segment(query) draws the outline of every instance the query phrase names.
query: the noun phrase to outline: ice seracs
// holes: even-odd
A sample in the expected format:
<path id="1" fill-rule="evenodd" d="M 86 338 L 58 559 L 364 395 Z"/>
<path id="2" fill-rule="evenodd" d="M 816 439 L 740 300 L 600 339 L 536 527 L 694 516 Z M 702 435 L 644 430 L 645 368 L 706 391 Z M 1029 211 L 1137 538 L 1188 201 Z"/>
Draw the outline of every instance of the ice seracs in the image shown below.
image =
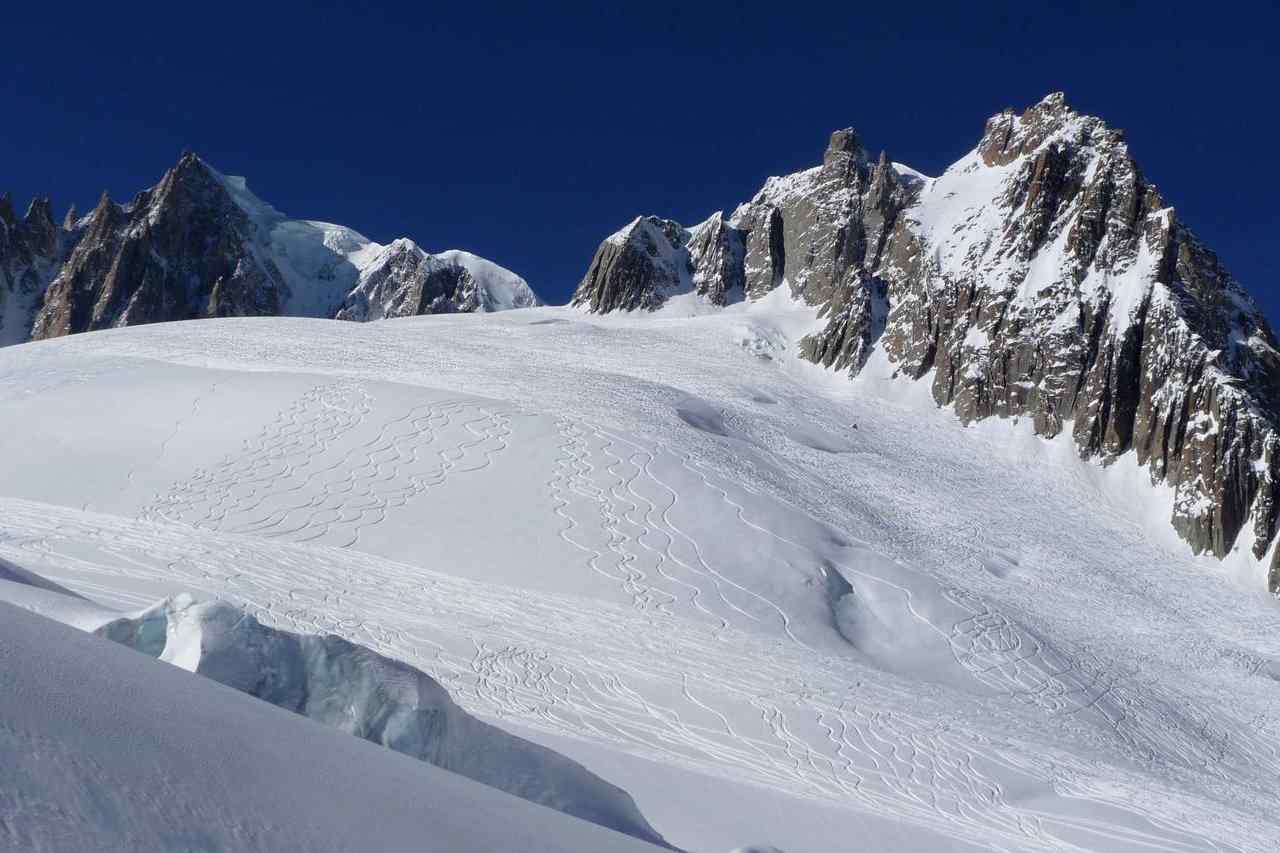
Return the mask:
<path id="1" fill-rule="evenodd" d="M 316 721 L 520 797 L 649 842 L 665 845 L 627 794 L 574 762 L 544 747 L 513 736 L 462 711 L 438 682 L 419 670 L 332 635 L 299 634 L 267 627 L 240 609 L 219 601 L 197 602 L 182 594 L 135 614 L 122 616 L 98 628 L 98 634 Z"/>
<path id="2" fill-rule="evenodd" d="M 0 560 L 0 603 L 6 602 L 85 630 L 337 730 L 359 737 L 521 798 L 666 848 L 663 838 L 649 825 L 627 794 L 561 754 L 505 732 L 464 712 L 435 679 L 416 669 L 333 635 L 298 634 L 265 626 L 245 611 L 218 600 L 198 602 L 184 593 L 132 613 L 120 613 L 101 606 L 8 561 Z"/>
<path id="3" fill-rule="evenodd" d="M 514 838 L 527 850 L 632 852 L 657 849 L 638 840 L 530 803 L 451 773 L 304 720 L 245 695 L 0 601 L 0 754 L 0 846 L 16 850 L 280 850 L 435 849 L 472 853 L 509 849 Z"/>
<path id="4" fill-rule="evenodd" d="M 783 284 L 825 318 L 825 328 L 801 341 L 801 352 L 811 361 L 857 374 L 878 349 L 900 375 L 929 382 L 933 398 L 969 423 L 990 416 L 1025 417 L 1047 438 L 1069 429 L 1080 454 L 1107 462 L 1132 451 L 1154 481 L 1169 484 L 1177 492 L 1171 522 L 1193 550 L 1223 557 L 1240 548 L 1270 563 L 1269 587 L 1280 592 L 1280 555 L 1270 557 L 1280 511 L 1280 357 L 1273 332 L 1254 302 L 1142 175 L 1119 131 L 1071 109 L 1057 92 L 1019 114 L 1009 110 L 989 119 L 977 147 L 935 179 L 881 157 L 872 162 L 852 129 L 833 133 L 821 166 L 770 181 L 730 219 L 746 250 L 712 274 L 727 291 L 742 281 L 751 300 Z M 616 263 L 613 239 L 601 245 L 573 300 L 596 311 L 660 305 L 670 287 L 662 266 L 633 252 L 634 263 Z"/>
<path id="5" fill-rule="evenodd" d="M 188 152 L 157 184 L 121 206 L 104 194 L 91 214 L 79 219 L 69 211 L 61 226 L 55 225 L 47 199 L 36 200 L 25 218 L 17 220 L 7 199 L 0 206 L 0 345 L 106 328 L 203 317 L 232 316 L 286 316 L 369 319 L 417 313 L 480 312 L 533 306 L 540 302 L 526 282 L 516 274 L 478 256 L 455 250 L 432 256 L 404 238 L 384 247 L 344 225 L 290 218 L 256 196 L 243 177 L 224 175 Z M 424 295 L 419 266 L 438 272 Z M 405 246 L 412 246 L 412 261 L 404 260 Z M 389 252 L 401 261 L 388 263 Z"/>

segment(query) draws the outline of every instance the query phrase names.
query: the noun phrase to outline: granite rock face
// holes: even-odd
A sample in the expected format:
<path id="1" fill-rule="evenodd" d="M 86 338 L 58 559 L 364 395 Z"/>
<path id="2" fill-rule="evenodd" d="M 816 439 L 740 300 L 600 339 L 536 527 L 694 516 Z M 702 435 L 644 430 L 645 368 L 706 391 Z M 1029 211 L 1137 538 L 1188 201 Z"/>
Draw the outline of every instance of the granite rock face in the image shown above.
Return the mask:
<path id="1" fill-rule="evenodd" d="M 572 300 L 573 305 L 585 305 L 597 313 L 657 308 L 669 295 L 691 288 L 691 274 L 687 248 L 688 232 L 676 223 L 652 216 L 638 218 L 602 242 Z"/>
<path id="2" fill-rule="evenodd" d="M 253 195 L 242 178 L 224 176 L 193 154 L 186 154 L 156 185 L 121 205 L 104 195 L 91 213 L 79 219 L 73 209 L 56 225 L 48 200 L 37 198 L 24 218 L 16 218 L 7 197 L 0 199 L 0 345 L 113 327 L 206 317 L 282 315 L 358 319 L 460 311 L 488 311 L 539 304 L 537 298 L 520 276 L 464 251 L 431 256 L 406 239 L 384 247 L 341 225 L 290 219 Z"/>
<path id="3" fill-rule="evenodd" d="M 1073 110 L 1055 93 L 1020 114 L 1008 110 L 988 120 L 978 146 L 938 178 L 927 178 L 882 156 L 873 163 L 851 129 L 833 133 L 821 166 L 771 180 L 728 220 L 745 244 L 743 263 L 723 279 L 744 284 L 746 298 L 757 299 L 785 282 L 793 296 L 817 308 L 827 326 L 800 344 L 804 358 L 856 374 L 877 350 L 902 376 L 930 382 L 933 397 L 967 422 L 992 416 L 1027 418 L 1047 438 L 1069 429 L 1081 456 L 1107 462 L 1132 451 L 1154 480 L 1174 487 L 1173 525 L 1194 551 L 1222 557 L 1239 548 L 1263 560 L 1276 539 L 1280 496 L 1280 355 L 1274 334 L 1256 305 L 1213 254 L 1189 231 L 1137 167 L 1120 132 Z M 640 273 L 628 285 L 644 308 L 660 303 L 663 294 Z M 1280 592 L 1280 555 L 1269 564 L 1270 587 Z"/>
<path id="4" fill-rule="evenodd" d="M 485 288 L 479 277 L 458 261 L 426 253 L 411 241 L 401 238 L 387 246 L 362 270 L 358 282 L 336 315 L 337 319 L 361 321 L 428 314 L 457 313 L 497 310 L 484 304 Z M 510 307 L 527 307 L 537 302 L 529 298 L 524 304 Z"/>
<path id="5" fill-rule="evenodd" d="M 24 217 L 17 217 L 8 196 L 0 197 L 0 346 L 20 342 L 27 339 L 45 291 L 57 273 L 61 262 L 73 246 L 77 232 L 74 223 L 62 229 L 55 225 L 49 200 L 42 198 L 32 201 Z"/>
<path id="6" fill-rule="evenodd" d="M 187 153 L 156 187 L 138 194 L 127 206 L 115 205 L 105 194 L 88 219 L 80 241 L 47 291 L 31 335 L 37 339 L 118 326 L 216 316 L 251 316 L 279 314 L 286 286 L 278 269 L 268 260 L 257 257 L 250 248 L 252 223 L 209 169 L 195 156 Z"/>
<path id="7" fill-rule="evenodd" d="M 673 221 L 651 216 L 639 217 L 601 243 L 571 302 L 598 313 L 620 310 L 656 309 L 671 297 L 695 292 L 717 306 L 743 299 L 745 281 L 746 233 L 718 212 L 700 224 L 687 230 Z"/>

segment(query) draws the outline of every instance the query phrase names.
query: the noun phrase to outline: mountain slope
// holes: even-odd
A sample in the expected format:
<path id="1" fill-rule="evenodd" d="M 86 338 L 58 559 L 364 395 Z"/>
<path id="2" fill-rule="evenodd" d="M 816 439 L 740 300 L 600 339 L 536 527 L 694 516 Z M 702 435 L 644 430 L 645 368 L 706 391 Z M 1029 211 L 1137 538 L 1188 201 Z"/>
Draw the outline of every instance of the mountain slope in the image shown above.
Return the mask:
<path id="1" fill-rule="evenodd" d="M 336 636 L 428 674 L 470 715 L 560 752 L 628 791 L 645 817 L 672 845 L 703 852 L 767 843 L 792 853 L 861 847 L 911 851 L 1272 851 L 1280 836 L 1271 804 L 1280 767 L 1274 706 L 1280 655 L 1274 602 L 1256 590 L 1258 567 L 1236 554 L 1224 564 L 1187 553 L 1161 516 L 1172 508 L 1173 489 L 1151 483 L 1130 454 L 1105 467 L 1080 459 L 1067 432 L 1048 442 L 1031 434 L 1031 423 L 989 418 L 967 426 L 935 405 L 927 385 L 898 378 L 880 349 L 852 381 L 797 358 L 798 343 L 824 321 L 782 291 L 696 315 L 593 315 L 566 307 L 361 324 L 287 318 L 159 324 L 80 335 L 0 350 L 0 557 L 129 612 L 179 592 L 228 601 L 273 630 Z"/>
<path id="2" fill-rule="evenodd" d="M 642 850 L 655 848 L 306 721 L 213 682 L 199 678 L 0 601 L 0 720 L 0 792 L 0 841 L 14 849 L 65 851 L 123 849 L 291 850 L 422 849 L 481 852 L 508 849 L 556 851 Z"/>
<path id="3" fill-rule="evenodd" d="M 134 613 L 114 612 L 10 563 L 0 560 L 0 600 L 88 631 L 313 720 L 530 801 L 666 848 L 662 839 L 643 818 L 628 795 L 569 759 L 472 717 L 457 706 L 438 682 L 420 671 L 332 635 L 299 634 L 269 628 L 245 612 L 220 601 L 194 602 L 189 595 L 179 595 Z"/>
<path id="4" fill-rule="evenodd" d="M 721 280 L 727 293 L 745 278 L 748 298 L 757 298 L 785 282 L 791 294 L 820 310 L 826 324 L 800 344 L 806 358 L 856 375 L 880 349 L 897 371 L 913 379 L 928 379 L 933 397 L 967 423 L 991 416 L 1028 418 L 1046 438 L 1069 429 L 1080 455 L 1108 461 L 1132 451 L 1153 480 L 1177 491 L 1170 521 L 1192 550 L 1224 557 L 1237 548 L 1264 560 L 1276 539 L 1280 466 L 1280 356 L 1274 335 L 1257 306 L 1142 176 L 1119 132 L 1074 111 L 1055 93 L 1018 116 L 1010 111 L 989 119 L 979 145 L 936 180 L 881 157 L 873 163 L 852 129 L 834 133 L 821 166 L 770 181 L 726 222 L 740 234 L 746 253 Z M 601 312 L 620 307 L 654 307 L 665 299 L 668 278 L 632 263 L 625 306 L 601 298 L 621 279 L 594 273 L 613 250 L 612 238 L 602 245 L 573 302 Z M 1271 557 L 1269 586 L 1280 592 L 1280 560 Z"/>
<path id="5" fill-rule="evenodd" d="M 98 329 L 201 317 L 278 315 L 364 319 L 422 313 L 490 311 L 538 305 L 538 300 L 523 279 L 497 265 L 464 252 L 426 253 L 410 240 L 398 240 L 386 248 L 343 226 L 288 218 L 254 195 L 242 178 L 223 175 L 192 154 L 186 154 L 158 183 L 122 206 L 104 195 L 93 211 L 81 220 L 70 213 L 61 228 L 53 224 L 47 200 L 38 200 L 22 220 L 15 218 L 7 199 L 0 206 L 0 345 Z M 436 276 L 423 295 L 418 267 L 430 267 Z"/>

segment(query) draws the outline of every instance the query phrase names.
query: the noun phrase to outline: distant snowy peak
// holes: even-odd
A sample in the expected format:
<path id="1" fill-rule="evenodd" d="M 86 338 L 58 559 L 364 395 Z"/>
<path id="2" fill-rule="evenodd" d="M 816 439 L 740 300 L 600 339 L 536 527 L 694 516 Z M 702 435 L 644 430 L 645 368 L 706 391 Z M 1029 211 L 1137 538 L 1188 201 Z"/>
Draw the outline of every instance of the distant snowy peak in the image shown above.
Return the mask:
<path id="1" fill-rule="evenodd" d="M 434 255 L 425 252 L 411 240 L 401 238 L 386 246 L 369 244 L 358 270 L 358 278 L 336 315 L 338 319 L 361 321 L 426 314 L 486 312 L 532 307 L 541 303 L 523 279 L 506 269 L 470 253 L 453 250 Z"/>
<path id="2" fill-rule="evenodd" d="M 387 271 L 388 250 L 403 251 L 404 239 L 383 247 L 344 225 L 290 218 L 254 194 L 243 177 L 225 175 L 189 152 L 158 183 L 122 206 L 104 195 L 93 211 L 82 218 L 69 211 L 61 226 L 55 225 L 47 200 L 38 200 L 24 221 L 16 219 L 6 196 L 0 204 L 0 345 L 112 327 L 201 317 L 274 315 L 363 318 L 401 315 L 411 303 L 417 313 L 502 310 L 540 304 L 526 282 L 511 271 L 466 252 L 450 251 L 431 257 L 431 267 L 454 270 L 454 283 L 441 291 L 443 298 L 414 298 L 416 282 L 395 278 L 402 271 L 413 274 L 417 265 L 398 262 Z M 357 291 L 371 277 L 379 278 L 378 293 L 387 293 L 388 304 L 372 305 Z"/>
<path id="3" fill-rule="evenodd" d="M 250 191 L 244 178 L 216 173 L 238 206 L 254 220 L 273 260 L 293 285 L 292 314 L 330 316 L 336 311 L 339 319 L 366 320 L 434 313 L 487 312 L 537 306 L 541 303 L 525 280 L 506 268 L 466 251 L 452 250 L 430 255 L 408 238 L 400 238 L 387 245 L 378 244 L 350 228 L 332 223 L 289 219 Z"/>
<path id="4" fill-rule="evenodd" d="M 544 304 L 526 281 L 514 272 L 491 261 L 466 251 L 454 249 L 440 252 L 433 255 L 445 264 L 459 267 L 465 270 L 476 284 L 477 291 L 476 312 L 490 312 L 533 307 Z"/>
<path id="5" fill-rule="evenodd" d="M 1081 455 L 1109 460 L 1132 449 L 1153 477 L 1176 489 L 1173 525 L 1195 550 L 1223 556 L 1240 546 L 1262 559 L 1276 539 L 1280 495 L 1280 357 L 1274 334 L 1253 301 L 1143 177 L 1120 132 L 1071 109 L 1060 92 L 1019 113 L 1008 110 L 988 119 L 977 147 L 935 179 L 881 156 L 873 162 L 851 128 L 833 133 L 820 166 L 770 180 L 725 222 L 726 246 L 741 244 L 743 253 L 721 252 L 718 264 L 704 265 L 698 292 L 730 293 L 741 284 L 747 298 L 757 299 L 786 282 L 792 295 L 817 308 L 827 327 L 802 342 L 802 354 L 813 362 L 858 373 L 877 348 L 907 377 L 930 380 L 934 397 L 967 421 L 993 416 L 1027 416 L 1046 437 L 1070 428 Z M 647 242 L 612 236 L 601 245 L 573 300 L 593 311 L 656 307 L 667 297 L 670 276 Z M 1280 556 L 1271 557 L 1271 586 L 1280 591 Z M 677 223 L 651 217 L 669 234 L 687 234 Z"/>

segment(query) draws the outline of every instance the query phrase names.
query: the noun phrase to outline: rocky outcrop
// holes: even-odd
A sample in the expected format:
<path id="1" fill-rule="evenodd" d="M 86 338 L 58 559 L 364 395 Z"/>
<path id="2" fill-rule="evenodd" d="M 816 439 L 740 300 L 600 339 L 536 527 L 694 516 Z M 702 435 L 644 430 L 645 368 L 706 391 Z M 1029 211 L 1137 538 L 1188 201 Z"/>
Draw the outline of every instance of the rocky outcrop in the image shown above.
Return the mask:
<path id="1" fill-rule="evenodd" d="M 1105 461 L 1132 451 L 1153 477 L 1176 490 L 1172 524 L 1193 550 L 1222 557 L 1240 547 L 1262 560 L 1276 539 L 1280 480 L 1280 351 L 1266 319 L 1213 253 L 1196 239 L 1141 173 L 1121 134 L 1097 118 L 1079 115 L 1056 93 L 1020 114 L 1008 110 L 990 119 L 976 149 L 934 180 L 882 157 L 872 165 L 853 130 L 833 133 L 821 166 L 770 181 L 729 220 L 744 236 L 743 279 L 747 297 L 755 299 L 785 281 L 792 295 L 816 307 L 827 326 L 800 344 L 804 358 L 856 373 L 878 347 L 900 375 L 929 381 L 934 398 L 966 422 L 991 416 L 1025 417 L 1048 438 L 1069 428 L 1081 455 Z M 1280 548 L 1270 564 L 1270 587 L 1280 592 Z"/>
<path id="2" fill-rule="evenodd" d="M 371 319 L 408 314 L 494 310 L 538 304 L 523 278 L 464 251 L 429 255 L 405 239 L 385 248 L 340 225 L 289 219 L 252 194 L 242 178 L 222 175 L 193 154 L 185 154 L 157 185 L 140 193 L 127 204 L 116 204 L 105 193 L 89 216 L 78 218 L 73 210 L 56 226 L 47 200 L 38 199 L 23 220 L 16 219 L 6 197 L 0 204 L 0 345 L 112 327 L 205 317 L 282 315 Z"/>
<path id="3" fill-rule="evenodd" d="M 713 304 L 722 305 L 741 300 L 745 293 L 745 233 L 717 212 L 705 221 L 689 230 L 685 247 L 688 253 L 688 267 L 693 291 L 701 295 Z"/>
<path id="4" fill-rule="evenodd" d="M 653 309 L 659 307 L 668 296 L 693 289 L 687 248 L 688 232 L 675 222 L 650 216 L 638 218 L 600 244 L 582 281 L 574 294 L 572 304 L 586 306 L 598 314 L 619 310 Z"/>
<path id="5" fill-rule="evenodd" d="M 75 236 L 75 225 L 59 227 L 54 223 L 51 206 L 47 198 L 33 200 L 23 218 L 17 218 L 8 195 L 0 196 L 0 346 L 20 342 L 27 338 L 46 289 L 53 279 Z"/>
<path id="6" fill-rule="evenodd" d="M 671 297 L 694 292 L 717 306 L 742 300 L 745 290 L 746 232 L 717 212 L 700 224 L 687 230 L 673 221 L 651 216 L 640 217 L 602 242 L 570 303 L 600 313 L 621 310 L 656 309 Z"/>
<path id="7" fill-rule="evenodd" d="M 486 307 L 482 300 L 485 290 L 477 276 L 460 263 L 428 254 L 410 240 L 400 238 L 385 248 L 361 272 L 359 280 L 336 315 L 337 319 L 361 321 L 428 314 L 472 312 L 496 309 Z M 530 297 L 523 306 L 537 304 L 530 291 Z"/>
<path id="8" fill-rule="evenodd" d="M 124 207 L 114 204 L 105 194 L 90 217 L 81 240 L 49 287 L 32 331 L 35 339 L 111 327 L 215 316 L 257 316 L 279 314 L 286 290 L 282 276 L 271 260 L 259 258 L 252 250 L 252 224 L 211 171 L 194 155 L 186 154 L 155 188 L 142 192 Z"/>

